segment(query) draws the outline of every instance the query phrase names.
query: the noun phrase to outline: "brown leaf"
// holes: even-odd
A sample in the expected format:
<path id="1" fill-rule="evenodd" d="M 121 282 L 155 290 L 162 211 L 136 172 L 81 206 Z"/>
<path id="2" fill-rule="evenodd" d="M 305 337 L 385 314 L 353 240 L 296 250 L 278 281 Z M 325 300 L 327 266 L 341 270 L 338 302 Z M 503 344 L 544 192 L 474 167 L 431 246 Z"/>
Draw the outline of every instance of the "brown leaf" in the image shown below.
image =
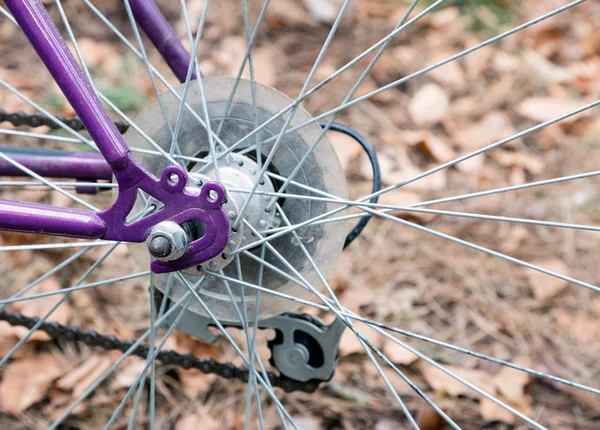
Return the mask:
<path id="1" fill-rule="evenodd" d="M 5 411 L 17 414 L 22 412 L 34 404 L 45 398 L 49 391 L 54 380 L 58 378 L 68 371 L 68 367 L 65 361 L 61 357 L 48 353 L 43 353 L 36 356 L 22 358 L 6 366 L 0 384 L 0 408 Z"/>
<path id="2" fill-rule="evenodd" d="M 543 122 L 548 121 L 581 107 L 584 103 L 580 101 L 564 97 L 531 97 L 518 104 L 516 108 L 517 113 L 526 118 L 538 122 Z M 560 122 L 567 123 L 571 123 L 588 114 L 582 113 L 582 114 L 573 116 L 563 120 Z"/>
<path id="3" fill-rule="evenodd" d="M 556 320 L 559 326 L 568 332 L 575 339 L 582 342 L 596 342 L 600 340 L 600 326 L 598 323 L 597 318 L 584 315 L 573 315 L 572 313 L 565 311 L 558 311 L 556 315 Z"/>
<path id="4" fill-rule="evenodd" d="M 343 355 L 347 355 L 355 353 L 364 353 L 364 349 L 361 344 L 357 336 L 350 329 L 346 329 L 343 334 L 340 343 L 340 353 Z M 374 330 L 364 323 L 356 321 L 354 325 L 356 329 L 361 335 L 375 346 L 377 347 L 381 346 L 381 336 Z"/>
<path id="5" fill-rule="evenodd" d="M 418 193 L 402 190 L 404 189 L 395 189 L 380 195 L 378 203 L 383 205 L 398 206 L 407 206 L 419 203 L 423 200 Z M 429 222 L 436 218 L 436 215 L 427 213 L 400 210 L 396 210 L 388 213 L 392 215 L 405 219 L 415 219 L 424 222 Z"/>
<path id="6" fill-rule="evenodd" d="M 28 316 L 42 318 L 62 299 L 63 295 L 59 294 L 18 302 L 13 305 L 16 310 Z M 67 325 L 71 315 L 71 308 L 68 302 L 64 301 L 50 316 L 47 320 L 49 322 L 57 322 L 63 325 Z M 34 290 L 32 294 L 59 291 L 62 287 L 55 278 L 48 278 L 40 283 Z M 28 341 L 45 341 L 50 339 L 50 336 L 41 331 L 36 331 L 29 337 Z M 15 327 L 15 334 L 20 337 L 24 337 L 30 330 L 24 327 Z"/>
<path id="7" fill-rule="evenodd" d="M 536 299 L 547 299 L 555 296 L 565 289 L 569 282 L 537 271 L 529 269 L 525 269 L 525 273 L 532 288 L 533 294 Z M 538 260 L 532 261 L 533 265 L 561 274 L 569 277 L 569 267 L 561 260 L 554 258 L 552 259 Z"/>
<path id="8" fill-rule="evenodd" d="M 386 339 L 386 341 L 383 348 L 386 356 L 395 364 L 409 365 L 418 360 L 418 356 L 409 351 L 397 343 Z"/>
<path id="9" fill-rule="evenodd" d="M 515 424 L 518 419 L 513 413 L 507 410 L 501 406 L 490 400 L 486 398 L 482 398 L 480 402 L 480 413 L 483 419 L 487 421 L 499 421 L 510 424 Z"/>
<path id="10" fill-rule="evenodd" d="M 514 405 L 518 405 L 524 407 L 529 407 L 528 401 L 529 401 L 525 393 L 525 388 L 531 381 L 531 375 L 528 373 L 504 366 L 494 377 L 494 383 L 501 394 Z M 531 360 L 526 357 L 514 359 L 513 363 L 526 367 L 531 367 Z"/>
<path id="11" fill-rule="evenodd" d="M 471 150 L 478 149 L 502 139 L 514 135 L 516 131 L 510 122 L 506 114 L 496 111 L 489 113 L 478 122 L 468 127 L 460 127 L 457 132 L 453 134 L 454 140 L 462 147 L 467 150 Z"/>
<path id="12" fill-rule="evenodd" d="M 319 430 L 322 428 L 319 419 L 314 416 L 310 415 L 300 415 L 302 416 L 295 415 L 297 416 L 292 416 L 292 420 L 295 426 L 299 430 Z"/>
<path id="13" fill-rule="evenodd" d="M 177 372 L 179 376 L 183 390 L 191 399 L 196 399 L 201 394 L 208 392 L 211 386 L 217 377 L 216 375 L 210 374 L 205 374 L 193 369 L 188 370 L 179 368 Z"/>
<path id="14" fill-rule="evenodd" d="M 122 388 L 129 388 L 136 380 L 140 375 L 146 365 L 146 361 L 144 359 L 136 357 L 130 357 L 123 363 L 115 373 L 114 378 L 111 382 L 110 387 L 113 390 L 118 390 Z"/>
<path id="15" fill-rule="evenodd" d="M 437 84 L 431 83 L 425 85 L 418 90 L 408 104 L 408 111 L 414 123 L 418 125 L 429 125 L 440 121 L 444 116 L 449 105 L 449 99 L 445 91 Z"/>
<path id="16" fill-rule="evenodd" d="M 196 430 L 200 429 L 207 430 L 215 430 L 223 428 L 211 415 L 208 411 L 204 411 L 196 414 L 184 415 L 176 422 L 175 426 L 175 430 Z"/>
<path id="17" fill-rule="evenodd" d="M 359 144 L 352 138 L 343 133 L 333 132 L 330 131 L 325 135 L 333 147 L 343 169 L 347 171 L 350 163 L 361 155 L 363 151 Z"/>
<path id="18" fill-rule="evenodd" d="M 438 392 L 448 394 L 452 396 L 464 395 L 473 398 L 480 398 L 480 395 L 464 384 L 431 365 L 424 362 L 419 362 L 419 368 L 425 380 L 431 388 Z M 449 371 L 464 379 L 488 393 L 494 394 L 496 390 L 492 377 L 489 373 L 481 370 L 469 369 L 452 366 L 443 366 Z"/>

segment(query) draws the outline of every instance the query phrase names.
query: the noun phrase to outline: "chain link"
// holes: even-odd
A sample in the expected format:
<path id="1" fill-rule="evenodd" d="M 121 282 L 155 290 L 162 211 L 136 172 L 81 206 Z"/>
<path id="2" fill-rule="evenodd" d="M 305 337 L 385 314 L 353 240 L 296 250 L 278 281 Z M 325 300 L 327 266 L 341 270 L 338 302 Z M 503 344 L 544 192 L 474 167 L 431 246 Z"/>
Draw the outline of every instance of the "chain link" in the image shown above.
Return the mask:
<path id="1" fill-rule="evenodd" d="M 13 113 L 8 113 L 0 108 L 0 122 L 10 122 L 14 127 L 22 126 L 26 126 L 34 128 L 46 126 L 54 130 L 61 129 L 61 127 L 54 119 L 42 114 L 27 114 L 21 111 Z M 63 123 L 75 131 L 79 131 L 86 130 L 82 122 L 78 117 L 70 118 L 60 115 L 54 115 L 54 118 Z M 119 133 L 123 134 L 128 130 L 129 126 L 126 122 L 119 120 L 114 122 L 114 124 L 119 132 Z"/>

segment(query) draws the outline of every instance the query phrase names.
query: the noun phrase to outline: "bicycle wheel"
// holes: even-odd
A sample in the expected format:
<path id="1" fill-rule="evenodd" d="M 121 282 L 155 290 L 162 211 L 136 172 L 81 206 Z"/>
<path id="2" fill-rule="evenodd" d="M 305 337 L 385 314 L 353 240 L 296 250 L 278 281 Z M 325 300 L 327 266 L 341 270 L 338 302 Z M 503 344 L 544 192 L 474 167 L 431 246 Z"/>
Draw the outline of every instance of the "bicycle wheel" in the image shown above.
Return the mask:
<path id="1" fill-rule="evenodd" d="M 600 89 L 597 82 L 599 44 L 594 34 L 599 7 L 594 2 L 512 2 L 390 1 L 248 1 L 160 3 L 160 7 L 195 62 L 180 67 L 165 51 L 182 53 L 173 40 L 160 46 L 151 33 L 163 31 L 143 21 L 138 9 L 151 1 L 55 2 L 45 5 L 140 166 L 157 177 L 174 163 L 188 171 L 188 192 L 199 192 L 209 182 L 219 182 L 228 192 L 222 208 L 230 220 L 226 247 L 210 259 L 171 273 L 152 273 L 150 257 L 167 257 L 176 242 L 164 229 L 144 243 L 0 231 L 4 282 L 1 298 L 0 422 L 8 428 L 424 428 L 597 428 L 600 387 L 597 361 L 600 345 L 598 283 L 598 146 L 594 140 Z M 0 69 L 0 132 L 6 140 L 0 151 L 2 198 L 100 212 L 112 206 L 121 190 L 102 157 L 80 155 L 98 150 L 7 10 L 1 7 L 5 48 Z M 127 223 L 159 213 L 164 202 L 141 189 Z M 206 224 L 177 225 L 191 241 L 209 234 Z M 50 168 L 52 157 L 67 157 L 60 174 Z M 73 151 L 86 169 L 76 175 Z"/>

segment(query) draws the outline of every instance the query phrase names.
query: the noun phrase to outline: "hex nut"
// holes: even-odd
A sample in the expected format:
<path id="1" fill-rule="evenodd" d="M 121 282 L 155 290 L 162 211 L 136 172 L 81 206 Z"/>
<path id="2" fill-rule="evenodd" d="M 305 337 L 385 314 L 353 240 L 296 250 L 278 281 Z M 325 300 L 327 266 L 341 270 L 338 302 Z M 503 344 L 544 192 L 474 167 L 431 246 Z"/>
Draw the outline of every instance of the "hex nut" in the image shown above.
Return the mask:
<path id="1" fill-rule="evenodd" d="M 162 261 L 171 261 L 180 258 L 186 251 L 188 243 L 188 238 L 184 229 L 176 223 L 171 221 L 163 221 L 153 227 L 146 241 L 147 246 L 150 250 L 152 240 L 161 237 L 165 238 L 169 241 L 170 247 L 170 253 L 163 257 L 153 257 Z"/>

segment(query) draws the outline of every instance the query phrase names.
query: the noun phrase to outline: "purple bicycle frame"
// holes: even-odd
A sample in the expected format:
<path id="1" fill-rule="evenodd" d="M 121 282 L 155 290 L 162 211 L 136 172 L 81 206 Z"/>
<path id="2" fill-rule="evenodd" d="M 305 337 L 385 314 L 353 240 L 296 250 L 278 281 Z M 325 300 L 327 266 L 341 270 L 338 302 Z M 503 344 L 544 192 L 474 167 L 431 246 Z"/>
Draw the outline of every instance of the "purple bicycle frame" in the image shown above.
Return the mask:
<path id="1" fill-rule="evenodd" d="M 12 159 L 37 173 L 82 179 L 107 179 L 114 175 L 118 185 L 118 197 L 110 208 L 101 212 L 64 208 L 0 199 L 0 229 L 83 238 L 97 238 L 134 242 L 145 242 L 151 228 L 162 221 L 170 220 L 180 224 L 199 219 L 205 226 L 205 235 L 189 244 L 184 255 L 175 261 L 166 262 L 154 260 L 150 266 L 155 273 L 169 272 L 197 265 L 218 255 L 226 246 L 229 234 L 229 220 L 221 207 L 226 198 L 226 190 L 221 184 L 210 182 L 203 185 L 198 195 L 185 192 L 187 173 L 179 164 L 166 167 L 159 180 L 133 160 L 125 141 L 116 128 L 65 43 L 40 0 L 5 0 L 6 5 L 74 109 L 101 153 L 103 160 L 97 155 L 72 154 L 64 157 L 46 157 L 45 163 L 36 157 L 18 157 Z M 184 79 L 191 59 L 172 29 L 152 0 L 129 0 L 133 14 L 179 79 Z M 126 219 L 135 204 L 138 190 L 142 190 L 164 205 L 159 210 L 135 222 L 127 223 Z M 11 163 L 0 163 L 0 174 L 13 175 L 21 171 Z"/>

